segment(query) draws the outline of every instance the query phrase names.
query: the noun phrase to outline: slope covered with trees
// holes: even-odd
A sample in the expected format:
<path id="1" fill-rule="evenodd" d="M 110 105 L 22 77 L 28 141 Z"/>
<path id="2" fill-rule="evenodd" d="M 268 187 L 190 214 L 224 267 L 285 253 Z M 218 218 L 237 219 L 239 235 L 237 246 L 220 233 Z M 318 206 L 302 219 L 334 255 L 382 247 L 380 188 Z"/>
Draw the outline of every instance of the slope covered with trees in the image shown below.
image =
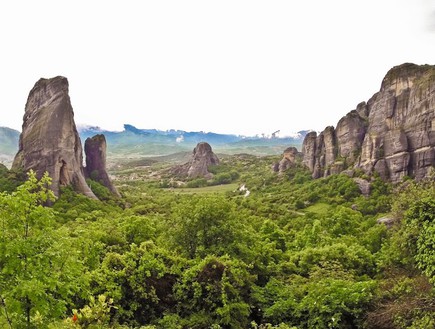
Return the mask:
<path id="1" fill-rule="evenodd" d="M 51 179 L 46 175 L 40 181 L 30 172 L 24 181 L 23 174 L 1 170 L 0 220 L 0 328 L 301 328 L 432 328 L 435 324 L 435 299 L 433 287 L 435 280 L 435 190 L 434 177 L 417 183 L 411 180 L 393 186 L 376 177 L 372 177 L 370 195 L 364 197 L 352 178 L 341 174 L 313 180 L 310 173 L 296 165 L 279 175 L 271 171 L 271 164 L 278 158 L 240 155 L 223 158 L 220 169 L 212 168 L 219 177 L 227 177 L 232 186 L 245 186 L 250 192 L 216 187 L 213 193 L 200 193 L 206 188 L 186 189 L 176 188 L 157 164 L 151 174 L 130 169 L 112 173 L 122 198 L 115 198 L 103 186 L 91 180 L 88 184 L 101 201 L 87 198 L 65 187 L 56 201 L 48 188 Z M 385 214 L 394 220 L 390 228 L 376 220 Z"/>

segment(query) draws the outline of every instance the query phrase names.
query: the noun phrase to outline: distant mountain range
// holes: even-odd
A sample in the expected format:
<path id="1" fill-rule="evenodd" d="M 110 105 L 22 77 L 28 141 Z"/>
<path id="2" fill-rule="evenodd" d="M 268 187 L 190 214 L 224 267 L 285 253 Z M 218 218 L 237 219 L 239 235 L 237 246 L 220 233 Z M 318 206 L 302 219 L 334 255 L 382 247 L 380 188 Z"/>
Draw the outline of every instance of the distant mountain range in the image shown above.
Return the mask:
<path id="1" fill-rule="evenodd" d="M 10 167 L 14 157 L 18 150 L 19 137 L 20 133 L 19 131 L 10 128 L 4 127 L 0 127 L 0 163 L 2 163 L 9 167 Z"/>
<path id="2" fill-rule="evenodd" d="M 208 142 L 212 147 L 214 152 L 229 154 L 245 153 L 257 155 L 267 155 L 282 154 L 287 147 L 294 146 L 300 149 L 305 136 L 310 130 L 299 131 L 290 137 L 279 137 L 279 131 L 269 136 L 245 136 L 229 134 L 221 134 L 210 132 L 189 132 L 181 130 L 168 130 L 164 131 L 155 129 L 140 129 L 125 123 L 123 131 L 109 131 L 93 126 L 78 125 L 78 130 L 82 143 L 89 137 L 99 134 L 104 134 L 107 142 L 107 154 L 108 160 L 127 159 L 135 159 L 143 157 L 163 156 L 181 152 L 191 152 L 198 142 Z M 19 131 L 5 127 L 0 127 L 0 162 L 10 167 L 14 157 L 18 150 Z"/>

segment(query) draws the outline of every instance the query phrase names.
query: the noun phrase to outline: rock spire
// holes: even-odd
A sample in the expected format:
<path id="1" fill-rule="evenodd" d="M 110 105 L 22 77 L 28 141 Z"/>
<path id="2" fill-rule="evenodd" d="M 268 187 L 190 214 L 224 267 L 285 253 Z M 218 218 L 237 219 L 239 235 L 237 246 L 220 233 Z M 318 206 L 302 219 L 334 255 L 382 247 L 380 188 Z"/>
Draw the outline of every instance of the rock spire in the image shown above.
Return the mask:
<path id="1" fill-rule="evenodd" d="M 406 63 L 392 68 L 383 79 L 380 90 L 376 93 L 366 102 L 361 103 L 339 121 L 336 128 L 328 127 L 319 134 L 312 132 L 306 135 L 302 146 L 303 162 L 310 170 L 315 178 L 321 177 L 340 172 L 346 169 L 360 168 L 368 173 L 377 173 L 384 179 L 394 183 L 400 181 L 406 176 L 413 177 L 418 180 L 427 176 L 429 172 L 435 165 L 435 66 Z"/>

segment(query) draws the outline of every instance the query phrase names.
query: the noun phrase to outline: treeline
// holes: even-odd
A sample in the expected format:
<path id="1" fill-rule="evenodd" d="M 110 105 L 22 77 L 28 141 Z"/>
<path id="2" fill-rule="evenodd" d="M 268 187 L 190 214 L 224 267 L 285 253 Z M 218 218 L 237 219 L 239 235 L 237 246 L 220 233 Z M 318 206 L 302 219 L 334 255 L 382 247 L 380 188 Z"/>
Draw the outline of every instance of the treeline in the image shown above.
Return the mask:
<path id="1" fill-rule="evenodd" d="M 231 179 L 247 185 L 251 193 L 247 198 L 237 192 L 214 194 L 182 194 L 160 188 L 162 182 L 117 181 L 122 199 L 113 198 L 97 181 L 89 184 L 102 201 L 91 200 L 65 187 L 57 201 L 49 189 L 50 179 L 47 175 L 38 180 L 31 172 L 20 186 L 18 176 L 3 170 L 0 179 L 4 187 L 0 197 L 0 328 L 7 328 L 346 328 L 430 328 L 435 326 L 435 300 L 433 292 L 435 265 L 435 185 L 433 179 L 417 183 L 411 180 L 394 187 L 372 177 L 370 196 L 363 196 L 352 178 L 342 174 L 314 181 L 303 168 L 293 167 L 282 176 L 271 172 L 268 158 L 247 158 L 227 167 L 232 173 L 237 167 L 237 174 Z M 386 214 L 392 218 L 391 228 L 375 220 Z M 221 169 L 215 175 L 232 174 Z"/>

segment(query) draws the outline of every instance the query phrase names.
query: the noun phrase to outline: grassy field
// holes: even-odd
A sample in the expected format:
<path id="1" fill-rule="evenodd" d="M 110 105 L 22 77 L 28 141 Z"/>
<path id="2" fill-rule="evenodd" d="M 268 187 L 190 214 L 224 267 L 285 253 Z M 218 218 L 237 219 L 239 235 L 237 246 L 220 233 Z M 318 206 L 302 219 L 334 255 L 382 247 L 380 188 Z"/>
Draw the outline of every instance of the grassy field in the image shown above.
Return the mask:
<path id="1" fill-rule="evenodd" d="M 211 186 L 202 187 L 194 188 L 169 188 L 165 190 L 170 191 L 175 193 L 192 194 L 197 194 L 218 193 L 225 193 L 230 191 L 234 191 L 239 188 L 239 184 L 237 183 L 233 183 L 231 184 L 227 184 Z"/>
<path id="2" fill-rule="evenodd" d="M 329 204 L 319 202 L 319 203 L 314 204 L 304 209 L 304 211 L 309 212 L 310 212 L 321 215 L 322 214 L 326 214 L 331 207 Z"/>

